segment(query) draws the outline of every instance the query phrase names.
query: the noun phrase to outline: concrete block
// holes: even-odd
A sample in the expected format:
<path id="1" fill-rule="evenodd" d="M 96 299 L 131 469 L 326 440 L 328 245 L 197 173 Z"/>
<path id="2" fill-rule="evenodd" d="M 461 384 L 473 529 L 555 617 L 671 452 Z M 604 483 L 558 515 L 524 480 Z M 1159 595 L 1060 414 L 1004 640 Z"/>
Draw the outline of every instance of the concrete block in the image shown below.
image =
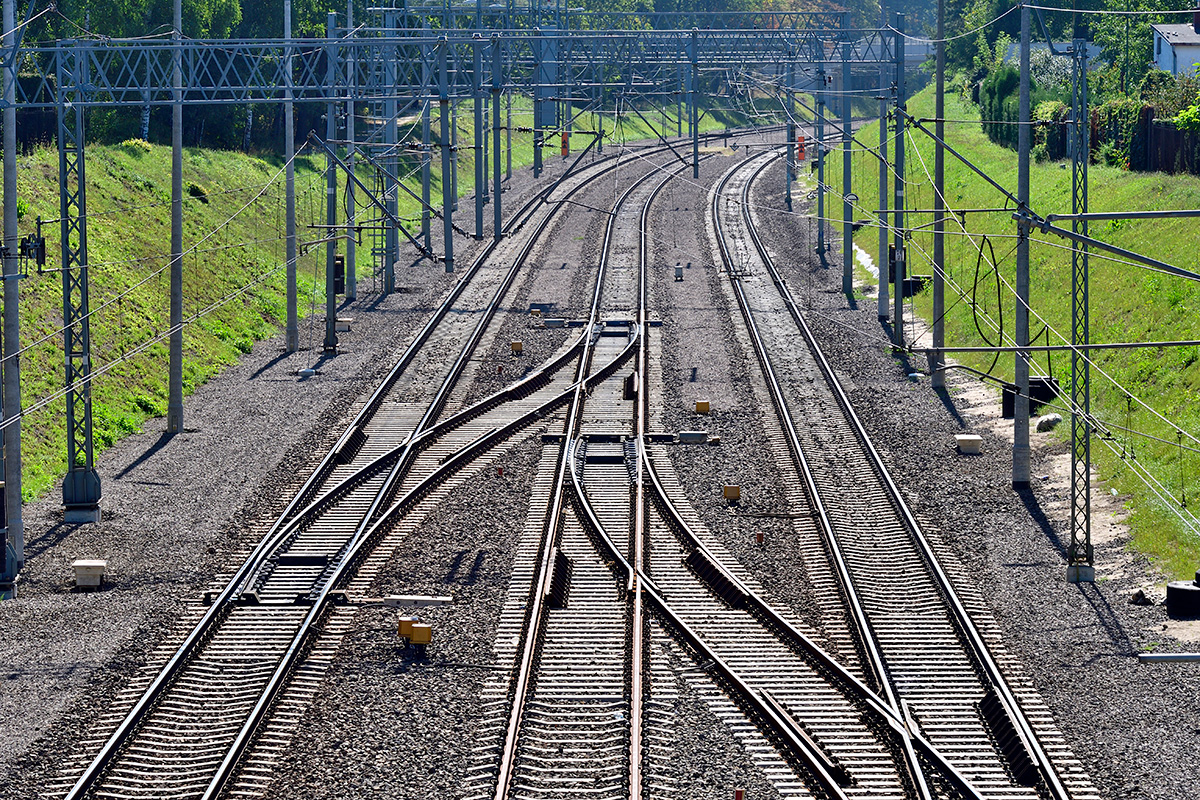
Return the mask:
<path id="1" fill-rule="evenodd" d="M 74 574 L 76 588 L 86 588 L 90 589 L 99 588 L 102 584 L 105 576 L 107 560 L 80 559 L 73 562 L 72 567 Z"/>
<path id="2" fill-rule="evenodd" d="M 335 332 L 350 332 L 353 318 L 347 317 L 338 317 L 335 321 Z"/>
<path id="3" fill-rule="evenodd" d="M 981 453 L 982 449 L 982 437 L 976 434 L 957 434 L 955 437 L 957 448 L 961 454 L 977 455 Z"/>

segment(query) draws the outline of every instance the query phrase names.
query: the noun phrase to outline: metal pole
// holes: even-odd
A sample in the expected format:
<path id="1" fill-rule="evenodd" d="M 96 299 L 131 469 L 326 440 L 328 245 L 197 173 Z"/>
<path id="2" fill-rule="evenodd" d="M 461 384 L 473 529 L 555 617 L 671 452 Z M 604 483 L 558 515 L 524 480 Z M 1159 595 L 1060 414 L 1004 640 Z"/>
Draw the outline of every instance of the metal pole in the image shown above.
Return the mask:
<path id="1" fill-rule="evenodd" d="M 474 73 L 473 71 L 475 160 L 475 207 L 476 239 L 483 239 L 483 205 L 487 182 L 484 146 L 487 137 L 483 121 L 484 102 L 482 76 L 482 36 L 475 33 L 472 45 Z"/>
<path id="2" fill-rule="evenodd" d="M 3 95 L 5 102 L 3 117 L 3 223 L 5 256 L 3 266 L 4 284 L 3 345 L 4 363 L 3 372 L 4 464 L 5 490 L 4 495 L 5 537 L 0 540 L 4 549 L 0 583 L 11 585 L 24 562 L 23 514 L 21 492 L 21 450 L 19 338 L 18 245 L 15 84 L 17 59 L 10 55 L 3 73 Z M 16 47 L 15 0 L 3 0 L 4 50 L 11 54 Z M 0 596 L 14 594 L 11 590 L 0 590 Z"/>
<path id="3" fill-rule="evenodd" d="M 896 122 L 894 200 L 894 231 L 893 238 L 895 254 L 893 295 L 893 342 L 900 347 L 905 346 L 903 305 L 905 269 L 904 209 L 905 205 L 904 187 L 905 173 L 904 112 L 906 108 L 904 62 L 905 40 L 903 35 L 905 14 L 896 12 L 894 27 L 896 32 L 894 38 L 896 78 L 896 103 L 897 107 Z"/>
<path id="4" fill-rule="evenodd" d="M 506 95 L 506 180 L 511 180 L 512 174 L 512 95 L 510 90 Z"/>
<path id="5" fill-rule="evenodd" d="M 944 107 L 945 51 L 944 34 L 945 0 L 938 0 L 937 13 L 937 27 L 935 97 L 935 126 L 934 181 L 933 296 L 933 322 L 932 331 L 933 349 L 929 366 L 931 373 L 931 385 L 935 388 L 943 388 L 945 384 L 944 358 L 941 351 L 945 344 L 945 332 L 944 317 L 945 310 L 944 201 Z"/>
<path id="6" fill-rule="evenodd" d="M 323 353 L 337 353 L 338 339 L 336 332 L 335 258 L 337 251 L 337 240 L 334 227 L 337 222 L 337 180 L 336 165 L 331 153 L 327 155 L 326 216 L 326 279 L 325 283 L 326 305 L 326 319 Z M 329 45 L 326 52 L 326 89 L 332 93 L 336 86 L 336 47 Z M 326 105 L 326 141 L 332 143 L 337 137 L 336 104 L 331 98 Z M 327 39 L 331 41 L 337 36 L 336 15 L 330 11 L 327 15 Z"/>
<path id="7" fill-rule="evenodd" d="M 785 136 L 787 137 L 786 150 L 785 183 L 785 203 L 787 211 L 791 212 L 793 208 L 792 186 L 796 164 L 796 126 L 795 121 L 796 107 L 794 94 L 796 86 L 796 66 L 794 53 L 789 53 L 789 58 L 787 70 L 788 102 L 788 116 Z"/>
<path id="8" fill-rule="evenodd" d="M 823 265 L 824 264 L 826 247 L 825 242 L 825 192 L 824 169 L 824 132 L 825 84 L 826 78 L 823 60 L 817 67 L 817 86 L 815 102 L 816 122 L 815 150 L 817 173 L 817 245 L 816 250 Z"/>
<path id="9" fill-rule="evenodd" d="M 879 99 L 879 165 L 878 169 L 879 219 L 877 268 L 878 272 L 877 313 L 879 321 L 887 321 L 890 315 L 888 263 L 888 193 L 889 171 L 887 156 L 888 152 L 888 109 L 887 90 L 890 77 L 888 64 L 881 58 L 879 81 L 880 94 Z M 887 15 L 886 4 L 881 2 L 881 46 L 886 41 Z"/>
<path id="10" fill-rule="evenodd" d="M 1018 162 L 1018 212 L 1027 213 L 1030 193 L 1030 178 L 1029 159 L 1031 146 L 1030 113 L 1030 59 L 1031 27 L 1029 6 L 1021 3 L 1021 18 L 1019 101 Z M 1016 489 L 1028 489 L 1030 478 L 1029 412 L 1029 359 L 1027 351 L 1015 354 L 1014 372 L 1016 391 L 1014 402 L 1014 433 L 1012 486 Z M 1026 347 L 1029 343 L 1029 227 L 1027 222 L 1018 219 L 1018 237 L 1016 253 L 1016 282 L 1015 343 L 1017 347 Z"/>
<path id="11" fill-rule="evenodd" d="M 690 115 L 690 122 L 692 133 L 693 178 L 699 178 L 699 116 L 697 104 L 697 96 L 699 80 L 698 41 L 698 29 L 693 27 L 691 38 L 691 83 L 689 95 Z"/>
<path id="12" fill-rule="evenodd" d="M 291 46 L 292 24 L 292 0 L 284 0 L 284 37 L 286 42 L 285 99 L 285 145 L 286 242 L 286 267 L 287 285 L 286 294 L 287 314 L 285 338 L 286 352 L 295 352 L 299 349 L 298 330 L 296 269 L 297 255 L 295 183 L 294 160 L 295 156 L 294 113 L 292 78 L 292 53 Z"/>
<path id="13" fill-rule="evenodd" d="M 440 37 L 438 44 L 439 72 L 439 99 L 441 130 L 441 148 L 443 209 L 444 228 L 445 268 L 447 273 L 453 272 L 453 234 L 452 217 L 454 201 L 451 156 L 450 129 L 451 123 L 449 111 L 448 64 L 448 52 L 449 45 L 446 37 Z"/>
<path id="14" fill-rule="evenodd" d="M 172 86 L 173 90 L 172 121 L 171 234 L 171 251 L 169 301 L 169 319 L 171 327 L 169 342 L 167 432 L 171 434 L 181 433 L 184 428 L 182 377 L 182 349 L 183 343 L 182 320 L 182 112 L 182 21 L 181 0 L 174 0 L 174 13 Z"/>
<path id="15" fill-rule="evenodd" d="M 346 300 L 352 301 L 357 299 L 356 256 L 357 233 L 356 228 L 355 187 L 353 180 L 347 180 L 346 199 L 347 229 L 346 249 L 345 284 Z M 346 61 L 347 81 L 346 125 L 347 153 L 347 166 L 350 174 L 354 175 L 355 163 L 355 97 L 356 75 L 355 51 L 353 47 L 348 49 Z M 347 37 L 354 30 L 353 17 L 353 0 L 347 0 Z"/>
<path id="16" fill-rule="evenodd" d="M 397 82 L 397 51 L 393 45 L 385 62 L 385 80 L 389 97 L 384 102 L 384 128 L 383 132 L 386 172 L 384 179 L 384 202 L 388 218 L 384 223 L 383 282 L 383 293 L 388 296 L 395 291 L 395 264 L 398 254 L 398 244 L 399 234 L 393 221 L 397 218 L 399 188 L 397 178 L 399 161 L 396 154 L 398 131 L 398 106 L 395 96 L 395 86 Z M 386 12 L 384 16 L 384 26 L 390 36 L 396 27 L 396 12 Z"/>
<path id="17" fill-rule="evenodd" d="M 853 207 L 850 199 L 852 195 L 851 158 L 851 97 L 850 93 L 851 73 L 850 67 L 851 43 L 848 39 L 842 42 L 842 77 L 841 81 L 842 101 L 843 164 L 842 177 L 843 209 L 843 267 L 842 290 L 848 297 L 853 292 L 853 248 L 852 233 Z M 848 19 L 843 19 L 843 29 L 849 29 Z"/>
<path id="18" fill-rule="evenodd" d="M 1071 537 L 1067 555 L 1067 579 L 1071 582 L 1093 582 L 1095 577 L 1090 514 L 1090 364 L 1079 349 L 1071 350 L 1071 433 L 1072 463 L 1071 486 L 1072 514 Z M 1077 37 L 1073 43 L 1072 211 L 1075 215 L 1088 213 L 1088 163 L 1090 150 L 1089 135 L 1090 131 L 1087 89 L 1087 41 Z M 1072 346 L 1085 347 L 1090 344 L 1088 245 L 1072 241 Z M 1072 219 L 1072 231 L 1088 236 L 1088 220 Z"/>
<path id="19" fill-rule="evenodd" d="M 428 252 L 432 252 L 431 229 L 431 122 L 430 118 L 431 104 L 428 98 L 431 93 L 432 69 L 428 48 L 422 44 L 422 81 L 421 120 L 422 142 L 421 161 L 422 191 L 421 229 L 425 247 Z M 423 25 L 427 36 L 429 29 L 428 21 Z"/>
<path id="20" fill-rule="evenodd" d="M 536 31 L 538 37 L 534 41 L 534 58 L 533 105 L 533 170 L 534 178 L 540 177 L 542 169 L 542 132 L 541 119 L 543 115 L 542 106 L 544 59 L 545 61 L 545 44 L 540 40 L 541 33 L 540 29 Z"/>
<path id="21" fill-rule="evenodd" d="M 500 155 L 501 139 L 500 116 L 500 102 L 502 86 L 502 52 L 499 34 L 493 34 L 491 43 L 493 60 L 492 66 L 493 148 L 493 210 L 494 214 L 493 225 L 493 238 L 499 240 L 502 236 L 501 199 L 502 193 Z"/>

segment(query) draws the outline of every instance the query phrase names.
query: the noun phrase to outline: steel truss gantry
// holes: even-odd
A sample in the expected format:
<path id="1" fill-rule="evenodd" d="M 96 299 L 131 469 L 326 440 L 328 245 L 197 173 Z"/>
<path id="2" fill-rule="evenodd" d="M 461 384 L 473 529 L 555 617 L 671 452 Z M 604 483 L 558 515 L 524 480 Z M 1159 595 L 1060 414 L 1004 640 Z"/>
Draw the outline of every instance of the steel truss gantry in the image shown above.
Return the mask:
<path id="1" fill-rule="evenodd" d="M 449 130 L 449 110 L 461 100 L 476 103 L 476 153 L 484 153 L 483 87 L 491 88 L 496 236 L 500 236 L 500 98 L 505 92 L 529 95 L 535 102 L 534 138 L 540 145 L 548 133 L 570 129 L 574 105 L 604 103 L 608 89 L 686 101 L 694 170 L 698 165 L 699 98 L 705 74 L 757 71 L 777 81 L 800 66 L 825 73 L 848 59 L 862 65 L 893 64 L 896 39 L 877 29 L 848 30 L 842 14 L 655 14 L 643 30 L 621 29 L 646 22 L 647 15 L 566 13 L 548 18 L 512 5 L 470 18 L 449 7 L 381 9 L 382 27 L 354 27 L 352 35 L 340 36 L 331 19 L 326 38 L 259 40 L 140 40 L 78 39 L 17 49 L 15 59 L 22 78 L 0 108 L 55 109 L 58 114 L 68 451 L 68 471 L 62 491 L 69 521 L 96 521 L 102 492 L 93 454 L 90 379 L 92 374 L 88 295 L 87 208 L 84 149 L 86 110 L 99 107 L 138 106 L 320 103 L 327 111 L 326 145 L 344 145 L 380 170 L 384 187 L 382 203 L 361 183 L 356 187 L 383 210 L 385 290 L 392 291 L 399 244 L 396 210 L 398 163 L 397 119 L 415 109 L 421 114 L 422 220 L 423 246 L 402 230 L 423 254 L 430 254 L 429 219 L 443 217 L 446 269 L 453 268 L 452 175 L 458 157 L 450 137 L 440 137 L 444 203 L 440 212 L 430 204 L 431 155 L 430 108 L 437 102 L 443 131 Z M 333 110 L 364 104 L 383 120 L 373 135 L 339 143 Z M 337 350 L 333 305 L 328 299 L 325 350 Z M 337 172 L 348 168 L 331 153 L 327 191 L 335 197 Z M 336 237 L 335 204 L 329 203 L 326 238 Z M 482 235 L 482 192 L 476 196 L 476 236 Z M 294 206 L 289 202 L 288 229 L 294 231 Z M 332 263 L 335 242 L 328 242 L 326 259 Z M 293 262 L 294 235 L 290 234 L 288 262 Z"/>

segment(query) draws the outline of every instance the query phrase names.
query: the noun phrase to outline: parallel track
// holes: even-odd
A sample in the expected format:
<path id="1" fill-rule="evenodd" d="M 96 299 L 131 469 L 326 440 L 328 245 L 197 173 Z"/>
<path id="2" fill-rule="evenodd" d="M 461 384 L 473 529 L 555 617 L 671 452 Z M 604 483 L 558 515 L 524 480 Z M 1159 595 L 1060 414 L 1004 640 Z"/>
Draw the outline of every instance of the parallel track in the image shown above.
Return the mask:
<path id="1" fill-rule="evenodd" d="M 530 225 L 528 237 L 489 244 L 446 299 L 248 559 L 221 590 L 211 594 L 209 608 L 136 698 L 125 695 L 131 704 L 108 714 L 108 733 L 91 740 L 96 752 L 85 768 L 70 774 L 65 796 L 216 798 L 234 775 L 281 692 L 294 680 L 296 667 L 311 651 L 312 633 L 345 596 L 341 590 L 375 542 L 428 492 L 512 433 L 540 420 L 576 392 L 568 366 L 581 357 L 585 336 L 522 381 L 439 422 L 445 404 L 538 239 L 571 196 L 628 159 L 609 158 L 561 180 L 528 201 L 510 220 L 508 234 Z M 448 313 L 460 306 L 482 310 L 466 314 Z M 498 271 L 488 264 L 502 260 L 512 265 Z M 429 385 L 440 386 L 430 398 Z"/>

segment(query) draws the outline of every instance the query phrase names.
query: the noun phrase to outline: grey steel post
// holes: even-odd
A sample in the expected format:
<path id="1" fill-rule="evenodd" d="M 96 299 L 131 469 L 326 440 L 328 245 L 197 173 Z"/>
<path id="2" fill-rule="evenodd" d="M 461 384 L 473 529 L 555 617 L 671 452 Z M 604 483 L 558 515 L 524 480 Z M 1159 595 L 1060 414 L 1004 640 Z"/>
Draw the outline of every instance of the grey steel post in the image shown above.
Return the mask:
<path id="1" fill-rule="evenodd" d="M 174 44 L 172 78 L 173 99 L 172 110 L 171 245 L 169 315 L 171 330 L 169 341 L 167 432 L 171 434 L 182 433 L 184 426 L 182 375 L 183 342 L 182 319 L 182 195 L 182 21 L 181 0 L 174 0 L 174 29 L 172 36 Z"/>
<path id="2" fill-rule="evenodd" d="M 895 169 L 893 212 L 894 227 L 893 238 L 895 254 L 893 290 L 893 343 L 901 348 L 905 345 L 903 308 L 905 273 L 905 237 L 904 233 L 905 181 L 905 147 L 904 138 L 905 122 L 903 113 L 906 109 L 905 67 L 904 58 L 905 46 L 903 13 L 895 13 L 894 18 L 894 35 L 896 96 L 897 112 L 896 116 Z"/>
<path id="3" fill-rule="evenodd" d="M 1095 577 L 1090 514 L 1090 365 L 1085 354 L 1076 348 L 1090 344 L 1089 271 L 1087 245 L 1072 241 L 1072 288 L 1071 425 L 1072 468 L 1071 477 L 1072 521 L 1070 543 L 1067 554 L 1067 579 L 1071 582 L 1092 582 Z M 1089 135 L 1090 131 L 1087 89 L 1087 41 L 1077 37 L 1073 42 L 1072 177 L 1072 214 L 1086 214 L 1088 210 L 1088 163 L 1090 150 Z M 1072 231 L 1088 236 L 1088 220 L 1072 219 Z"/>
<path id="4" fill-rule="evenodd" d="M 348 302 L 357 299 L 356 262 L 356 247 L 357 241 L 355 195 L 355 185 L 353 180 L 346 181 L 346 236 L 345 295 Z M 346 62 L 347 80 L 346 124 L 347 155 L 346 162 L 349 173 L 353 176 L 355 167 L 355 103 L 356 69 L 355 50 L 352 46 L 347 52 Z M 354 29 L 353 18 L 353 0 L 347 0 L 347 37 L 351 36 Z"/>
<path id="5" fill-rule="evenodd" d="M 500 102 L 502 87 L 502 52 L 499 34 L 493 34 L 491 42 L 492 54 L 492 85 L 493 169 L 493 210 L 494 214 L 493 227 L 493 238 L 499 240 L 502 236 L 501 199 L 502 193 L 500 155 L 501 130 L 500 121 Z"/>
<path id="6" fill-rule="evenodd" d="M 690 119 L 692 134 L 693 178 L 699 178 L 699 117 L 697 95 L 699 88 L 698 30 L 693 27 L 691 35 L 691 47 L 690 51 L 691 69 L 691 82 L 689 95 Z"/>
<path id="7" fill-rule="evenodd" d="M 327 155 L 326 216 L 326 278 L 325 282 L 326 306 L 326 320 L 323 353 L 337 353 L 338 339 L 336 332 L 336 299 L 334 267 L 337 250 L 337 238 L 334 231 L 337 221 L 337 167 L 331 152 Z M 336 75 L 337 47 L 329 44 L 326 53 L 326 90 L 332 94 L 336 90 Z M 331 99 L 326 103 L 326 141 L 332 143 L 337 137 L 336 103 Z M 337 37 L 336 16 L 333 12 L 328 12 L 326 38 L 331 42 Z"/>
<path id="8" fill-rule="evenodd" d="M 506 95 L 506 180 L 511 180 L 512 174 L 512 95 L 510 90 Z"/>
<path id="9" fill-rule="evenodd" d="M 431 93 L 432 73 L 431 64 L 427 47 L 422 44 L 422 76 L 421 125 L 422 145 L 421 158 L 422 192 L 421 227 L 424 245 L 428 252 L 432 252 L 430 207 L 431 209 L 431 123 L 430 119 L 431 105 L 428 99 Z M 423 26 L 428 37 L 429 26 L 427 21 Z"/>
<path id="10" fill-rule="evenodd" d="M 445 36 L 439 38 L 438 47 L 439 71 L 439 99 L 441 130 L 441 150 L 444 238 L 445 255 L 444 260 L 446 273 L 453 272 L 453 232 L 452 217 L 454 201 L 451 156 L 450 127 L 448 75 L 448 54 L 449 44 Z"/>
<path id="11" fill-rule="evenodd" d="M 57 81 L 60 91 L 57 109 L 58 131 L 63 320 L 67 437 L 67 471 L 63 481 L 64 521 L 68 523 L 94 523 L 100 521 L 101 482 L 94 465 L 91 377 L 91 356 L 87 229 L 88 225 L 86 180 L 84 87 L 88 85 L 88 63 L 82 49 L 73 42 L 60 44 Z M 65 64 L 66 46 L 72 50 L 71 65 L 68 72 Z M 68 105 L 67 94 L 73 95 L 76 101 Z"/>
<path id="12" fill-rule="evenodd" d="M 533 174 L 535 178 L 540 177 L 542 169 L 542 131 L 541 120 L 543 115 L 542 106 L 544 58 L 544 45 L 539 41 L 535 39 L 534 44 L 534 62 L 533 73 L 534 77 L 532 89 L 533 97 Z M 539 28 L 535 32 L 539 37 L 541 33 Z"/>
<path id="13" fill-rule="evenodd" d="M 796 68 L 795 53 L 789 52 L 787 71 L 787 122 L 785 134 L 787 138 L 786 149 L 785 182 L 785 204 L 787 211 L 791 212 L 793 208 L 793 201 L 792 188 L 796 163 L 796 143 L 797 133 L 795 121 L 796 107 L 795 100 L 796 78 Z"/>
<path id="14" fill-rule="evenodd" d="M 384 203 L 390 220 L 395 220 L 397 215 L 399 190 L 397 178 L 399 161 L 396 152 L 397 143 L 398 107 L 395 97 L 395 88 L 397 81 L 397 53 L 394 45 L 385 60 L 385 78 L 388 95 L 384 102 L 384 127 L 383 132 L 386 172 L 384 179 Z M 398 231 L 392 222 L 384 221 L 383 292 L 387 296 L 395 291 L 395 264 L 398 254 Z M 395 12 L 384 13 L 384 25 L 391 36 L 396 27 Z"/>
<path id="15" fill-rule="evenodd" d="M 1029 160 L 1031 147 L 1030 110 L 1030 57 L 1031 35 L 1030 8 L 1021 2 L 1021 32 L 1020 53 L 1017 210 L 1019 214 L 1027 214 L 1030 192 L 1030 177 Z M 1016 392 L 1014 400 L 1014 433 L 1012 486 L 1016 489 L 1028 488 L 1030 479 L 1029 408 L 1029 351 L 1018 351 L 1015 355 L 1014 373 Z M 1016 253 L 1016 272 L 1015 345 L 1019 348 L 1029 346 L 1029 223 L 1018 220 L 1018 237 Z"/>
<path id="16" fill-rule="evenodd" d="M 0 582 L 11 584 L 24 563 L 23 514 L 21 492 L 21 430 L 19 307 L 17 247 L 18 243 L 15 90 L 17 59 L 9 54 L 3 74 L 3 95 L 5 102 L 3 117 L 3 223 L 5 255 L 3 266 L 4 283 L 3 346 L 4 363 L 3 372 L 4 466 L 5 491 L 4 497 L 5 535 L 0 544 L 4 552 Z M 12 53 L 16 45 L 15 0 L 3 0 L 4 49 L 6 53 Z"/>
<path id="17" fill-rule="evenodd" d="M 888 151 L 888 109 L 887 88 L 890 83 L 890 71 L 886 61 L 881 59 L 879 82 L 880 86 L 879 107 L 879 170 L 878 177 L 879 213 L 878 254 L 876 264 L 878 272 L 878 287 L 877 308 L 878 320 L 887 321 L 890 315 L 888 264 L 888 182 L 889 178 Z M 881 46 L 886 42 L 887 16 L 886 4 L 881 3 Z"/>
<path id="18" fill-rule="evenodd" d="M 458 141 L 458 128 L 457 121 L 459 104 L 453 100 L 450 104 L 451 117 L 449 138 L 450 146 L 451 168 L 450 174 L 452 209 L 455 213 L 459 210 L 458 175 L 459 148 Z"/>
<path id="19" fill-rule="evenodd" d="M 299 349 L 298 329 L 296 269 L 297 257 L 295 182 L 295 171 L 294 167 L 295 149 L 291 35 L 292 31 L 292 0 L 284 0 L 284 37 L 286 42 L 285 97 L 284 111 L 285 121 L 285 138 L 286 252 L 286 298 L 287 312 L 285 339 L 285 350 L 290 353 Z"/>
<path id="20" fill-rule="evenodd" d="M 475 207 L 476 239 L 483 239 L 483 205 L 485 197 L 487 181 L 484 145 L 487 139 L 483 121 L 484 101 L 482 75 L 482 48 L 483 42 L 481 34 L 475 34 L 472 41 L 473 63 L 474 124 L 475 184 Z"/>
<path id="21" fill-rule="evenodd" d="M 842 292 L 848 296 L 853 292 L 853 264 L 852 219 L 853 221 L 851 162 L 851 96 L 850 92 L 851 74 L 850 66 L 851 50 L 851 43 L 848 39 L 842 42 L 842 77 L 841 81 L 842 101 L 841 105 L 842 117 L 843 168 L 842 173 L 843 217 L 843 265 Z M 849 29 L 848 19 L 843 21 L 843 27 Z"/>
<path id="22" fill-rule="evenodd" d="M 823 60 L 817 67 L 817 89 L 815 93 L 815 114 L 816 118 L 815 153 L 817 172 L 817 245 L 816 250 L 823 265 L 824 264 L 826 248 L 825 241 L 825 191 L 824 168 L 824 127 L 825 105 L 825 86 L 826 78 Z"/>
<path id="23" fill-rule="evenodd" d="M 942 388 L 945 384 L 944 358 L 942 352 L 945 345 L 945 327 L 943 318 L 945 313 L 944 198 L 944 110 L 945 48 L 944 35 L 945 0 L 938 0 L 937 15 L 937 38 L 935 62 L 935 127 L 934 174 L 933 305 L 932 309 L 933 321 L 932 335 L 933 349 L 929 366 L 931 373 L 931 385 L 935 388 Z"/>

